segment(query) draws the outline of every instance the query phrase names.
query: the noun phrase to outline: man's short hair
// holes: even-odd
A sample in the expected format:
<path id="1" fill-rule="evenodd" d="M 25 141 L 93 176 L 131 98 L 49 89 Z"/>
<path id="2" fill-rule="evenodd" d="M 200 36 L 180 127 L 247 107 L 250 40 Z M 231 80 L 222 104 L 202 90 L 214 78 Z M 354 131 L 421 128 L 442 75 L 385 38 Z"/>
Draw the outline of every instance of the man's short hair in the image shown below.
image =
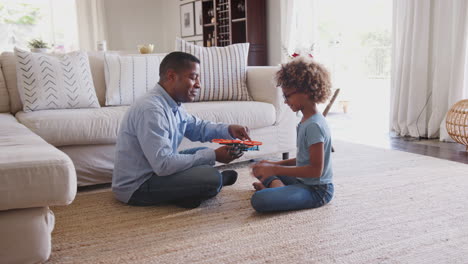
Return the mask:
<path id="1" fill-rule="evenodd" d="M 183 70 L 190 68 L 192 62 L 200 64 L 200 60 L 196 57 L 188 53 L 182 52 L 172 52 L 165 56 L 160 65 L 159 72 L 160 80 L 164 80 L 165 76 L 165 75 L 169 69 L 171 69 L 178 73 L 179 73 Z"/>

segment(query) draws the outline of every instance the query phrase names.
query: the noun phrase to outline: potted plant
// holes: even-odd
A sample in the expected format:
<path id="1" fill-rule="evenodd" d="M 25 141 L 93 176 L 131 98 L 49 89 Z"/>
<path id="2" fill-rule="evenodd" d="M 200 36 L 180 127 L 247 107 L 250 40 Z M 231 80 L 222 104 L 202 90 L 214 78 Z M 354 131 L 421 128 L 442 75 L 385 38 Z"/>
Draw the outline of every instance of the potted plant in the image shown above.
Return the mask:
<path id="1" fill-rule="evenodd" d="M 28 42 L 28 46 L 29 46 L 32 52 L 43 53 L 44 53 L 48 52 L 49 48 L 50 48 L 48 44 L 40 39 L 32 39 L 32 40 Z"/>

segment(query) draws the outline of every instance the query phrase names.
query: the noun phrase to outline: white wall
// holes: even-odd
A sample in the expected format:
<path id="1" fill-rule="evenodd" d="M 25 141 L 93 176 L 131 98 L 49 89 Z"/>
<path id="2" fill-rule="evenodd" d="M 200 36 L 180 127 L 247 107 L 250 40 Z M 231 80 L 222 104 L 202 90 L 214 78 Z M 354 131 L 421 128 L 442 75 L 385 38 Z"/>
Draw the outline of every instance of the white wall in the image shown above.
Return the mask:
<path id="1" fill-rule="evenodd" d="M 155 44 L 155 51 L 156 53 L 173 51 L 175 46 L 175 38 L 180 36 L 180 18 L 179 5 L 182 3 L 191 2 L 191 0 L 105 0 L 108 37 L 107 44 L 109 50 L 136 50 L 137 44 L 148 43 Z M 280 61 L 281 57 L 280 32 L 280 0 L 267 0 L 267 27 L 268 59 L 269 65 L 277 65 Z"/>
<path id="2" fill-rule="evenodd" d="M 177 0 L 157 0 L 157 2 L 160 2 L 161 12 L 162 14 L 159 21 L 160 27 L 160 34 L 161 38 L 158 42 L 159 44 L 159 48 L 158 52 L 169 52 L 174 51 L 175 47 L 175 41 L 176 37 L 180 37 L 180 13 L 179 6 L 182 1 Z"/>
<path id="3" fill-rule="evenodd" d="M 155 43 L 159 38 L 157 35 L 158 30 L 159 13 L 158 15 L 159 6 L 158 1 L 146 0 L 138 0 L 134 1 L 126 0 L 104 0 L 106 9 L 105 10 L 106 16 L 108 37 L 107 44 L 109 50 L 137 50 L 137 45 L 144 43 Z"/>

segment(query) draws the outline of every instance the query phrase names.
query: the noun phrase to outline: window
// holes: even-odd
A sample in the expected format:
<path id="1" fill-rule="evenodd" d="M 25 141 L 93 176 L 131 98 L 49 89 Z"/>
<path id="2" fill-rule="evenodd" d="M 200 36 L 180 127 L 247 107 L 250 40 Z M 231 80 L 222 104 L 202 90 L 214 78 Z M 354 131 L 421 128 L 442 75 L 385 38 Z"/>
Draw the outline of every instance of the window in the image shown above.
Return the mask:
<path id="1" fill-rule="evenodd" d="M 332 129 L 337 138 L 358 140 L 365 139 L 366 143 L 377 142 L 388 134 L 390 101 L 390 86 L 393 2 L 386 0 L 316 0 L 317 37 L 315 42 L 314 57 L 331 71 L 332 85 L 340 90 L 334 110 L 344 115 L 335 115 L 333 122 Z M 363 127 L 366 131 L 363 137 Z M 333 119 L 331 114 L 328 119 Z"/>
<path id="2" fill-rule="evenodd" d="M 15 46 L 23 48 L 28 48 L 28 42 L 32 39 L 38 38 L 52 45 L 54 50 L 59 51 L 68 51 L 78 49 L 78 36 L 75 0 L 0 0 L 0 51 L 11 51 Z"/>
<path id="3" fill-rule="evenodd" d="M 355 76 L 360 78 L 373 79 L 389 79 L 390 77 L 392 2 L 387 0 L 360 0 L 356 1 L 338 0 L 318 0 L 317 3 L 318 16 L 317 21 L 318 32 L 316 44 L 316 53 L 319 59 L 338 75 Z M 350 80 L 345 80 L 345 84 L 348 84 Z"/>

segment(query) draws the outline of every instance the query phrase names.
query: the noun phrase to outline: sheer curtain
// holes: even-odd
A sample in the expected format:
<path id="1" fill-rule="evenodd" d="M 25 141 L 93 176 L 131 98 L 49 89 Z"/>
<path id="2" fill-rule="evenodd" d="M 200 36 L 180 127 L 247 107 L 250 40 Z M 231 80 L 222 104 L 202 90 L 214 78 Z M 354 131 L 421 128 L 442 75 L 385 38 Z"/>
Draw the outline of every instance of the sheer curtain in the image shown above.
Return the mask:
<path id="1" fill-rule="evenodd" d="M 311 46 L 315 43 L 316 27 L 316 17 L 315 12 L 316 8 L 316 0 L 289 0 L 287 1 L 281 1 L 281 39 L 283 52 L 282 61 L 284 62 L 287 60 L 288 56 L 296 52 L 300 53 L 305 51 L 310 52 Z"/>
<path id="2" fill-rule="evenodd" d="M 105 4 L 104 0 L 76 0 L 76 5 L 78 21 L 78 30 L 80 49 L 92 51 L 97 49 L 97 42 L 100 41 L 107 40 L 107 30 L 105 12 Z"/>
<path id="3" fill-rule="evenodd" d="M 445 116 L 448 110 L 455 102 L 464 98 L 468 95 L 468 75 L 467 46 L 468 24 L 468 0 L 394 0 L 393 35 L 393 56 L 391 92 L 391 129 L 403 136 L 439 138 L 447 141 L 449 138 L 445 130 Z"/>

